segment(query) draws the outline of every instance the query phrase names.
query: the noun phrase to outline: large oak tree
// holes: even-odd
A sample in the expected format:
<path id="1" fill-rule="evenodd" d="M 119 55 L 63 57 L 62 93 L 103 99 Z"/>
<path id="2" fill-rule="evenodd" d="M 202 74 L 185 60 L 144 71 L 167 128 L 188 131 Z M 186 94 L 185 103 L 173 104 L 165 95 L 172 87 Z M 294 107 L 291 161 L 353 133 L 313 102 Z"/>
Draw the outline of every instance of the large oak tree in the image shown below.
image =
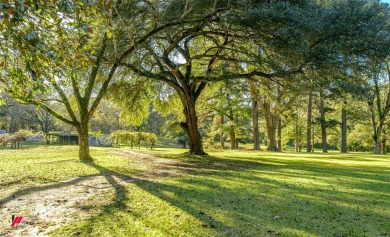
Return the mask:
<path id="1" fill-rule="evenodd" d="M 33 104 L 45 109 L 58 119 L 72 126 L 77 130 L 79 137 L 79 156 L 81 160 L 88 161 L 92 159 L 89 152 L 88 136 L 89 124 L 92 117 L 114 78 L 116 72 L 119 66 L 136 51 L 137 47 L 158 32 L 187 22 L 180 19 L 161 20 L 157 18 L 164 18 L 165 10 L 172 7 L 170 0 L 161 4 L 145 1 L 82 1 L 62 0 L 60 1 L 29 1 L 25 3 L 17 1 L 13 4 L 1 4 L 1 9 L 7 13 L 3 15 L 3 24 L 0 49 L 0 58 L 1 73 L 0 77 L 1 89 L 8 92 L 10 96 L 26 103 Z M 117 28 L 126 29 L 127 35 L 126 40 L 118 42 Z M 55 109 L 59 106 L 66 108 L 65 113 Z"/>

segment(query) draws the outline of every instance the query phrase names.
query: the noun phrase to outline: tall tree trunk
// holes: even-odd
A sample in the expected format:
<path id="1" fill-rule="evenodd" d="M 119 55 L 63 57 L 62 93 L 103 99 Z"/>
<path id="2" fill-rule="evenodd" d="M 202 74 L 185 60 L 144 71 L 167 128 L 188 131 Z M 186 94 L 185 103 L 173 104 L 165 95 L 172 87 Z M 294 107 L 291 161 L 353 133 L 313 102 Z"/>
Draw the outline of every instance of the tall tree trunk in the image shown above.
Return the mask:
<path id="1" fill-rule="evenodd" d="M 190 153 L 192 153 L 194 149 L 193 148 L 193 142 L 192 144 L 190 138 L 189 125 L 189 121 L 187 117 L 185 122 L 180 122 L 180 125 L 182 129 L 186 135 L 188 139 L 186 140 L 188 140 L 188 144 L 190 151 Z M 185 144 L 183 148 L 187 148 L 185 146 Z M 187 114 L 186 112 L 183 113 Z M 186 111 L 186 110 L 187 109 L 183 110 Z"/>
<path id="2" fill-rule="evenodd" d="M 311 140 L 312 140 L 311 152 L 314 153 L 314 149 L 315 139 L 315 127 L 313 123 L 311 127 L 312 127 L 311 135 L 312 134 Z"/>
<path id="3" fill-rule="evenodd" d="M 369 106 L 371 114 L 371 122 L 373 130 L 372 139 L 373 137 L 374 143 L 374 154 L 381 154 L 381 147 L 380 134 L 382 130 L 382 125 L 380 122 L 377 124 L 375 115 L 374 110 L 372 106 L 373 105 L 369 103 Z"/>
<path id="4" fill-rule="evenodd" d="M 385 155 L 386 154 L 387 154 L 386 140 L 382 140 L 381 143 L 381 154 Z"/>
<path id="5" fill-rule="evenodd" d="M 282 142 L 281 138 L 282 134 L 282 124 L 281 117 L 280 114 L 277 118 L 277 125 L 278 129 L 277 138 L 277 147 L 279 151 L 282 151 Z"/>
<path id="6" fill-rule="evenodd" d="M 345 101 L 342 107 L 342 120 L 341 129 L 342 133 L 341 146 L 341 153 L 347 153 L 347 120 L 346 107 L 345 109 L 346 104 Z"/>
<path id="7" fill-rule="evenodd" d="M 252 106 L 253 124 L 253 134 L 254 146 L 254 150 L 260 150 L 259 132 L 259 127 L 258 122 L 259 118 L 258 113 L 258 102 L 254 100 L 252 100 Z"/>
<path id="8" fill-rule="evenodd" d="M 270 112 L 268 108 L 265 112 L 265 120 L 267 132 L 267 150 L 270 151 L 279 151 L 276 142 L 276 122 L 274 117 Z"/>
<path id="9" fill-rule="evenodd" d="M 300 148 L 299 133 L 298 117 L 298 114 L 297 117 L 295 125 L 295 152 L 300 152 Z"/>
<path id="10" fill-rule="evenodd" d="M 235 132 L 234 127 L 230 129 L 230 143 L 231 149 L 236 149 L 236 136 Z"/>
<path id="11" fill-rule="evenodd" d="M 375 128 L 374 126 L 374 131 L 373 138 L 375 143 L 374 154 L 381 154 L 381 150 L 383 149 L 381 149 L 380 132 L 378 132 L 382 129 L 380 128 Z"/>
<path id="12" fill-rule="evenodd" d="M 386 124 L 383 128 L 382 126 L 381 142 L 381 154 L 385 155 L 386 153 L 387 155 L 387 151 L 386 140 L 387 142 L 386 133 Z"/>
<path id="13" fill-rule="evenodd" d="M 197 115 L 194 113 L 192 113 L 190 120 L 189 126 L 190 130 L 190 136 L 191 142 L 193 145 L 193 151 L 190 153 L 197 155 L 204 155 L 206 154 L 203 149 L 202 141 L 201 136 L 199 132 L 198 126 L 198 122 Z"/>
<path id="14" fill-rule="evenodd" d="M 230 139 L 231 149 L 235 149 L 237 148 L 236 145 L 236 136 L 234 122 L 234 117 L 233 112 L 231 109 L 229 112 L 229 116 L 228 116 L 231 122 L 230 133 Z"/>
<path id="15" fill-rule="evenodd" d="M 186 122 L 180 124 L 184 131 L 187 135 L 191 154 L 200 155 L 206 155 L 206 154 L 203 149 L 202 140 L 199 131 L 198 124 L 198 120 L 195 107 L 195 100 L 193 96 L 188 96 L 186 99 L 185 104 L 183 104 L 184 108 L 184 114 L 186 118 Z"/>
<path id="16" fill-rule="evenodd" d="M 77 127 L 76 128 L 78 133 L 79 143 L 79 157 L 81 161 L 92 161 L 92 156 L 91 158 L 89 149 L 88 132 L 88 123 L 82 123 Z"/>
<path id="17" fill-rule="evenodd" d="M 277 115 L 275 112 L 274 117 L 277 120 L 275 121 L 277 124 L 277 147 L 279 151 L 282 151 L 282 139 L 281 141 L 282 135 L 282 120 L 280 111 L 278 111 Z M 277 84 L 277 94 L 276 101 L 277 99 L 277 104 L 281 105 L 281 88 L 280 84 Z"/>
<path id="18" fill-rule="evenodd" d="M 267 127 L 267 150 L 270 151 L 279 151 L 277 146 L 276 143 L 275 129 L 271 127 Z"/>
<path id="19" fill-rule="evenodd" d="M 374 154 L 381 154 L 381 143 L 380 142 L 377 142 L 375 143 Z"/>
<path id="20" fill-rule="evenodd" d="M 48 139 L 49 135 L 49 115 L 50 115 L 48 111 L 46 110 L 44 110 L 44 130 L 43 130 L 45 134 L 45 143 L 48 144 L 50 143 L 49 138 Z"/>
<path id="21" fill-rule="evenodd" d="M 224 122 L 224 116 L 222 113 L 220 116 L 220 123 L 221 127 L 222 131 L 221 129 L 220 139 L 220 143 L 221 149 L 224 149 L 225 145 L 225 140 L 223 128 Z"/>
<path id="22" fill-rule="evenodd" d="M 321 125 L 321 131 L 322 143 L 323 153 L 327 153 L 328 152 L 327 147 L 327 141 L 326 126 L 325 109 L 323 96 L 321 94 L 320 103 L 320 107 Z"/>
<path id="23" fill-rule="evenodd" d="M 310 91 L 309 95 L 308 102 L 307 127 L 306 147 L 306 152 L 312 152 L 312 142 L 311 144 L 312 136 L 311 128 L 312 124 L 312 94 Z"/>

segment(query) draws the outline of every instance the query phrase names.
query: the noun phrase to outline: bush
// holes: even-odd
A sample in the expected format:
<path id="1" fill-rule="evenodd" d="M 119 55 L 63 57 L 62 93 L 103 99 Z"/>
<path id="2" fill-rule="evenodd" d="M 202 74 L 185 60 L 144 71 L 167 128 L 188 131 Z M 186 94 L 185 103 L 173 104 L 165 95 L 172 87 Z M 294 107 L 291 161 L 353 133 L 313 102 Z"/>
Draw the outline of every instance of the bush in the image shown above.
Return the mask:
<path id="1" fill-rule="evenodd" d="M 10 134 L 1 134 L 0 137 L 0 142 L 3 146 L 3 148 L 7 148 L 5 147 L 9 144 L 7 143 L 11 143 L 11 148 L 20 148 L 20 143 L 21 141 L 25 141 L 27 137 L 31 136 L 35 136 L 31 131 L 24 130 L 20 130 L 20 131 Z M 40 135 L 40 133 L 37 133 L 36 135 Z"/>
<path id="2" fill-rule="evenodd" d="M 153 133 L 135 132 L 131 132 L 123 130 L 117 130 L 110 135 L 110 139 L 112 140 L 112 143 L 115 147 L 120 148 L 120 143 L 125 143 L 129 144 L 129 142 L 132 149 L 135 143 L 136 144 L 140 147 L 141 141 L 145 141 L 148 144 L 150 144 L 150 149 L 154 149 L 153 148 L 157 141 L 157 135 Z"/>

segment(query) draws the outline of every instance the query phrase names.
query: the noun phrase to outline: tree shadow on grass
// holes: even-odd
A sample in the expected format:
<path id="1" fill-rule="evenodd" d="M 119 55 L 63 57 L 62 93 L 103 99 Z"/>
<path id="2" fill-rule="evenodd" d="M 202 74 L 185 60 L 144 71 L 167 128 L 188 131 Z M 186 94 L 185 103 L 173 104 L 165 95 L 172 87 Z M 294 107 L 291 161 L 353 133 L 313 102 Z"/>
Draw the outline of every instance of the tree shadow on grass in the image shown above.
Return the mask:
<path id="1" fill-rule="evenodd" d="M 100 176 L 97 174 L 91 174 L 93 175 L 89 175 L 76 178 L 66 182 L 57 182 L 53 184 L 43 186 L 35 187 L 30 187 L 19 190 L 16 191 L 4 198 L 0 199 L 0 208 L 1 208 L 6 204 L 11 201 L 20 197 L 28 195 L 32 193 L 46 190 L 55 189 L 56 189 L 68 186 L 75 185 L 83 181 L 93 177 Z M 17 181 L 14 182 L 18 184 L 21 180 Z"/>
<path id="2" fill-rule="evenodd" d="M 183 162 L 167 162 L 155 167 L 165 172 L 153 171 L 153 180 L 147 177 L 136 180 L 135 185 L 150 194 L 182 210 L 201 222 L 202 226 L 194 226 L 195 229 L 209 229 L 212 235 L 233 236 L 276 236 L 280 234 L 285 234 L 291 236 L 312 235 L 326 233 L 332 235 L 346 235 L 357 236 L 361 235 L 386 236 L 390 231 L 387 223 L 389 216 L 380 211 L 390 208 L 389 195 L 385 193 L 389 189 L 389 182 L 372 185 L 376 182 L 385 182 L 389 180 L 389 173 L 387 167 L 377 167 L 371 170 L 360 167 L 344 165 L 334 167 L 330 164 L 318 164 L 314 162 L 282 161 L 275 159 L 250 160 L 246 159 L 229 159 L 210 156 L 206 157 L 186 156 L 178 159 Z M 126 190 L 122 188 L 117 190 L 117 202 L 104 208 L 102 215 L 112 217 L 127 206 Z M 177 181 L 168 183 L 158 180 L 165 178 L 168 170 L 176 170 L 180 175 L 176 177 Z M 162 229 L 165 236 L 173 235 L 170 231 L 156 223 L 148 223 L 151 228 Z M 325 187 L 314 183 L 310 184 L 291 180 L 306 179 L 326 183 Z M 114 172 L 94 164 L 94 167 L 102 173 L 118 175 Z M 94 223 L 96 219 L 92 218 L 90 224 Z"/>
<path id="3" fill-rule="evenodd" d="M 142 234 L 142 228 L 138 230 L 131 230 L 134 223 L 127 222 L 128 227 L 123 226 L 123 221 L 116 221 L 127 215 L 133 220 L 139 218 L 148 229 L 155 230 L 156 232 L 165 236 L 172 236 L 171 229 L 165 226 L 160 225 L 159 220 L 152 220 L 143 217 L 144 213 L 140 213 L 139 210 L 133 210 L 129 205 L 129 192 L 127 188 L 116 181 L 114 177 L 122 179 L 132 179 L 135 186 L 160 199 L 178 208 L 184 212 L 189 214 L 199 220 L 202 228 L 210 229 L 221 228 L 227 228 L 224 223 L 217 220 L 200 209 L 195 208 L 191 205 L 187 204 L 188 200 L 184 201 L 176 200 L 164 194 L 164 191 L 181 192 L 185 189 L 176 189 L 176 187 L 167 185 L 149 180 L 150 176 L 145 176 L 146 178 L 140 178 L 134 179 L 129 176 L 125 175 L 104 167 L 92 162 L 86 164 L 98 170 L 100 174 L 103 174 L 109 182 L 115 189 L 115 197 L 111 203 L 101 207 L 100 213 L 89 218 L 76 227 L 77 231 L 74 231 L 74 227 L 71 227 L 70 233 L 76 236 L 131 236 L 136 232 L 142 236 L 146 236 L 149 234 Z M 170 177 L 171 173 L 167 172 L 158 172 L 154 178 L 163 179 Z M 179 169 L 176 164 L 172 166 L 165 164 L 163 169 Z M 103 230 L 99 229 L 102 221 L 106 227 L 111 226 Z M 188 170 L 188 167 L 184 166 L 180 171 Z M 144 203 L 148 205 L 153 203 Z M 203 236 L 201 234 L 197 236 Z"/>
<path id="4" fill-rule="evenodd" d="M 347 236 L 387 236 L 390 232 L 389 222 L 390 216 L 384 211 L 390 208 L 389 195 L 386 191 L 390 190 L 389 184 L 383 183 L 367 188 L 372 182 L 385 181 L 389 179 L 390 175 L 386 168 L 380 167 L 375 170 L 365 170 L 361 167 L 343 166 L 335 167 L 302 161 L 298 162 L 274 159 L 230 159 L 210 156 L 206 157 L 174 157 L 182 162 L 162 162 L 158 168 L 164 171 L 173 170 L 178 172 L 153 172 L 154 177 L 148 176 L 136 178 L 133 186 L 172 206 L 177 208 L 195 218 L 202 226 L 193 226 L 193 231 L 206 230 L 198 233 L 182 227 L 187 235 L 200 236 L 205 233 L 218 236 L 300 236 L 304 235 Z M 100 213 L 89 218 L 77 226 L 69 226 L 73 235 L 84 236 L 126 236 L 127 230 L 122 226 L 109 227 L 119 219 L 131 216 L 130 220 L 142 220 L 148 229 L 157 229 L 161 235 L 170 236 L 178 233 L 160 224 L 158 220 L 148 218 L 148 214 L 132 209 L 129 190 L 120 180 L 133 180 L 135 178 L 92 162 L 84 163 L 98 170 L 98 174 L 78 178 L 65 183 L 38 188 L 32 188 L 20 191 L 1 201 L 6 203 L 13 196 L 22 195 L 26 192 L 31 192 L 54 188 L 59 185 L 73 185 L 92 176 L 104 176 L 115 190 L 114 198 L 108 205 L 101 207 Z M 146 227 L 134 226 L 139 235 L 148 235 Z M 98 230 L 102 226 L 107 230 Z M 385 172 L 378 176 L 377 172 Z M 145 206 L 153 203 L 144 203 Z"/>
<path id="5" fill-rule="evenodd" d="M 390 183 L 385 181 L 390 179 L 389 170 L 383 167 L 365 171 L 363 167 L 345 166 L 338 167 L 324 166 L 302 162 L 301 164 L 275 161 L 270 162 L 264 161 L 233 160 L 210 156 L 197 161 L 189 159 L 192 165 L 178 168 L 186 171 L 186 175 L 168 183 L 160 183 L 147 180 L 137 181 L 136 185 L 151 194 L 181 209 L 214 228 L 217 233 L 224 236 L 259 236 L 276 235 L 299 236 L 306 235 L 345 236 L 387 236 L 390 232 L 390 215 L 387 211 L 390 207 Z M 173 166 L 182 166 L 176 162 Z M 171 192 L 175 195 L 166 195 Z"/>
<path id="6" fill-rule="evenodd" d="M 197 220 L 201 225 L 194 224 L 193 229 L 199 233 L 184 228 L 182 234 L 201 236 L 205 233 L 218 236 L 277 236 L 284 235 L 289 236 L 316 235 L 343 236 L 386 236 L 390 231 L 387 221 L 390 217 L 381 211 L 390 207 L 386 194 L 381 191 L 390 190 L 389 186 L 383 187 L 377 186 L 369 190 L 361 182 L 384 180 L 390 177 L 385 175 L 378 178 L 374 171 L 367 171 L 362 173 L 360 168 L 352 167 L 333 167 L 317 165 L 311 162 L 298 164 L 290 161 L 266 160 L 230 159 L 210 156 L 206 157 L 191 156 L 183 158 L 179 156 L 174 158 L 182 162 L 165 162 L 159 168 L 165 171 L 170 170 L 176 170 L 180 174 L 165 180 L 166 173 L 154 171 L 154 178 L 148 176 L 139 178 L 134 182 L 136 186 L 173 207 L 177 207 Z M 178 233 L 161 225 L 158 220 L 150 220 L 145 214 L 134 211 L 128 204 L 129 199 L 125 195 L 122 201 L 106 206 L 98 216 L 91 217 L 82 229 L 88 229 L 81 234 L 86 236 L 90 228 L 98 228 L 96 223 L 117 218 L 121 215 L 131 215 L 142 220 L 150 228 L 159 229 L 163 235 L 168 236 L 178 235 Z M 296 179 L 319 180 L 328 185 L 322 186 L 314 183 L 296 182 Z M 331 176 L 341 177 L 352 181 L 344 184 Z M 112 172 L 103 167 L 95 167 L 105 172 Z M 148 203 L 144 205 L 153 205 Z"/>
<path id="7" fill-rule="evenodd" d="M 87 188 L 99 189 L 99 187 L 89 185 L 84 183 L 94 178 L 99 177 L 104 177 L 107 181 L 110 186 L 114 188 L 114 196 L 112 200 L 112 205 L 119 209 L 123 207 L 126 195 L 126 190 L 124 185 L 127 183 L 133 182 L 134 178 L 124 174 L 108 169 L 93 162 L 81 162 L 95 169 L 99 172 L 97 173 L 83 176 L 64 181 L 57 182 L 46 185 L 35 187 L 29 187 L 20 189 L 10 194 L 5 197 L 0 199 L 0 208 L 2 209 L 10 202 L 17 200 L 22 200 L 35 193 L 51 190 L 56 190 L 60 191 L 61 188 L 74 186 L 75 185 L 89 187 Z M 45 199 L 43 196 L 42 203 L 33 203 L 40 205 L 49 205 L 58 200 L 53 200 L 49 197 Z M 23 203 L 19 209 L 23 209 Z M 32 207 L 27 206 L 27 210 Z M 20 183 L 17 181 L 12 184 Z M 67 198 L 67 196 L 63 196 L 63 198 Z M 44 226 L 36 226 L 41 228 Z M 103 210 L 104 213 L 107 210 Z M 79 232 L 75 232 L 76 235 Z M 47 221 L 49 221 L 50 217 Z"/>

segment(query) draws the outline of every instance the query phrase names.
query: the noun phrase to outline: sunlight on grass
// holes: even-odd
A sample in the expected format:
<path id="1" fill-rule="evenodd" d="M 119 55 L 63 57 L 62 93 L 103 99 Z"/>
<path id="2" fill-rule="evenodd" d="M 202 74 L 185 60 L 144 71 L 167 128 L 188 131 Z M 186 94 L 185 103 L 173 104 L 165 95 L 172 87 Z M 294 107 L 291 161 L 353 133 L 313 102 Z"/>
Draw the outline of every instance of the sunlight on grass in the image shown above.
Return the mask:
<path id="1" fill-rule="evenodd" d="M 134 151 L 154 156 L 123 156 L 111 154 L 117 149 L 95 148 L 91 149 L 97 165 L 87 165 L 78 161 L 75 147 L 40 147 L 16 151 L 1 151 L 3 155 L 0 159 L 2 192 L 3 197 L 21 186 L 43 185 L 47 182 L 55 182 L 69 178 L 103 172 L 109 176 L 121 174 L 135 178 L 135 182 L 116 187 L 116 194 L 104 193 L 91 199 L 87 205 L 95 208 L 95 214 L 87 218 L 80 219 L 56 231 L 53 235 L 58 236 L 389 236 L 390 230 L 390 157 L 361 154 L 315 154 L 273 153 L 249 151 L 211 151 L 208 156 L 191 156 L 184 154 L 186 150 L 161 148 L 152 151 L 144 149 Z"/>

